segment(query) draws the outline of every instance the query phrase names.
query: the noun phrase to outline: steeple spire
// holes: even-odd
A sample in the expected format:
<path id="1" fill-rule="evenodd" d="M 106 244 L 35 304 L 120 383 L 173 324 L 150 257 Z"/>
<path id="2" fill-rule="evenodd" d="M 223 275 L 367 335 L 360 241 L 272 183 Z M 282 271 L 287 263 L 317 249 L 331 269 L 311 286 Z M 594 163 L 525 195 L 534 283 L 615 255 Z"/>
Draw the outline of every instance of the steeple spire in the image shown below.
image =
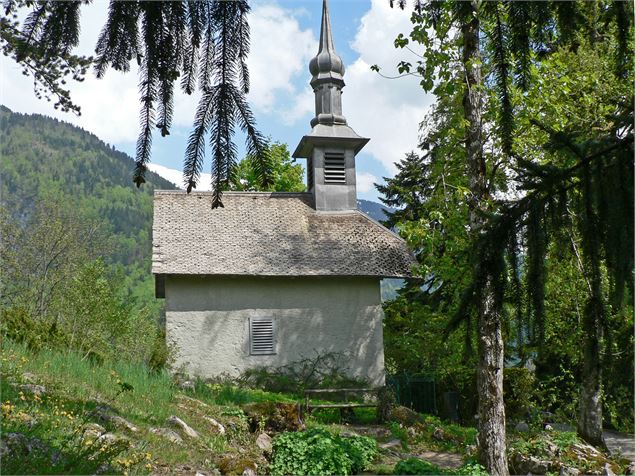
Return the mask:
<path id="1" fill-rule="evenodd" d="M 342 113 L 341 96 L 341 90 L 345 84 L 343 78 L 345 68 L 341 57 L 336 53 L 333 40 L 327 0 L 323 0 L 322 17 L 319 48 L 317 55 L 310 61 L 309 68 L 312 78 L 310 83 L 316 96 L 316 116 L 311 122 L 312 127 L 319 123 L 328 125 L 339 124 L 346 125 L 346 120 Z"/>
<path id="2" fill-rule="evenodd" d="M 312 78 L 310 82 L 315 95 L 315 116 L 311 121 L 312 131 L 303 137 L 293 153 L 294 158 L 307 158 L 307 188 L 313 199 L 313 205 L 316 210 L 322 212 L 337 212 L 357 210 L 356 187 L 355 156 L 362 149 L 369 139 L 360 136 L 349 126 L 342 112 L 341 90 L 345 85 L 343 78 L 345 70 L 341 57 L 336 53 L 333 40 L 327 0 L 323 0 L 322 16 L 319 49 L 317 55 L 310 61 L 309 68 Z"/>

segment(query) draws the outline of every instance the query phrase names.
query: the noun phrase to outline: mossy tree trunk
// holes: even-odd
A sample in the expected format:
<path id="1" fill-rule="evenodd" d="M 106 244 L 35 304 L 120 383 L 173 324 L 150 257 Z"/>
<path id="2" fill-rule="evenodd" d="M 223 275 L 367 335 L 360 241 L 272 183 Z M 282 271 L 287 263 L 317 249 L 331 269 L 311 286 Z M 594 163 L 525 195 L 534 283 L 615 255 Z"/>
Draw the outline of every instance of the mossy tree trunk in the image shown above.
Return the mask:
<path id="1" fill-rule="evenodd" d="M 598 232 L 599 221 L 594 206 L 594 187 L 590 166 L 584 168 L 583 181 L 584 212 L 581 222 L 583 238 L 583 253 L 586 269 L 588 273 L 588 282 L 590 294 L 585 310 L 582 323 L 584 332 L 583 349 L 582 384 L 579 407 L 578 434 L 586 441 L 595 446 L 606 448 L 603 436 L 602 425 L 602 373 L 601 350 L 603 334 L 603 328 L 606 311 L 602 294 L 602 275 L 600 265 L 600 246 Z"/>
<path id="2" fill-rule="evenodd" d="M 479 394 L 479 429 L 478 445 L 481 462 L 492 476 L 505 476 L 509 474 L 506 453 L 505 413 L 503 399 L 503 368 L 504 350 L 501 326 L 501 316 L 496 298 L 493 279 L 486 278 L 481 294 L 481 300 L 478 310 L 478 358 L 477 383 Z M 479 36 L 480 26 L 478 13 L 479 1 L 473 0 L 468 4 L 463 4 L 467 11 L 462 25 L 463 47 L 463 65 L 465 70 L 466 88 L 463 100 L 464 117 L 467 123 L 466 140 L 467 164 L 471 194 L 470 211 L 470 225 L 474 238 L 483 225 L 482 211 L 488 197 L 486 165 L 483 155 L 483 144 L 482 117 L 483 109 L 481 60 Z"/>

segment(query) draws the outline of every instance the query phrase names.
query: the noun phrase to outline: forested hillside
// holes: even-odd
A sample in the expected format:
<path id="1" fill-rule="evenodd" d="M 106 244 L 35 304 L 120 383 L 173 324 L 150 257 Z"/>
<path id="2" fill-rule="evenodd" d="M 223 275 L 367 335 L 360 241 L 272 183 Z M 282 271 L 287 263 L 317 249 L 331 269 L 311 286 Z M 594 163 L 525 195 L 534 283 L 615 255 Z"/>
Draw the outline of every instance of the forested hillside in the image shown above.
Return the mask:
<path id="1" fill-rule="evenodd" d="M 152 279 L 150 273 L 151 230 L 152 216 L 152 196 L 154 188 L 175 189 L 174 185 L 156 174 L 148 173 L 146 185 L 136 188 L 130 179 L 134 164 L 129 156 L 116 150 L 92 134 L 72 125 L 45 116 L 14 113 L 2 105 L 0 111 L 0 155 L 2 159 L 2 177 L 1 204 L 10 217 L 21 222 L 26 222 L 38 204 L 45 203 L 72 209 L 74 215 L 83 221 L 93 220 L 99 223 L 100 233 L 108 238 L 108 251 L 103 258 L 110 265 L 119 265 L 128 282 L 128 291 L 146 304 L 152 297 Z"/>

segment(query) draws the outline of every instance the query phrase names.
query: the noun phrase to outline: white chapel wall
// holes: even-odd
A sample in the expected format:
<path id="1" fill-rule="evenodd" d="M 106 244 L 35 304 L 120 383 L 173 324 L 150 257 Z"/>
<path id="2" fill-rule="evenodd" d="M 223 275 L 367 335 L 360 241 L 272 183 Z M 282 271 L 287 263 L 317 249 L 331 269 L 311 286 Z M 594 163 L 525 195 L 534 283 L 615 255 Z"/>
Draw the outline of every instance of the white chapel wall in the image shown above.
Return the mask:
<path id="1" fill-rule="evenodd" d="M 174 346 L 176 353 L 175 369 L 182 369 L 193 375 L 209 377 L 225 373 L 236 376 L 246 369 L 262 366 L 274 368 L 308 357 L 314 357 L 316 353 L 336 352 L 344 354 L 349 375 L 367 380 L 374 385 L 384 385 L 384 365 L 382 319 L 379 280 L 367 278 L 237 278 L 203 277 L 167 277 L 166 279 L 166 330 L 168 341 Z M 276 355 L 252 356 L 249 350 L 249 317 L 274 317 L 276 324 Z"/>

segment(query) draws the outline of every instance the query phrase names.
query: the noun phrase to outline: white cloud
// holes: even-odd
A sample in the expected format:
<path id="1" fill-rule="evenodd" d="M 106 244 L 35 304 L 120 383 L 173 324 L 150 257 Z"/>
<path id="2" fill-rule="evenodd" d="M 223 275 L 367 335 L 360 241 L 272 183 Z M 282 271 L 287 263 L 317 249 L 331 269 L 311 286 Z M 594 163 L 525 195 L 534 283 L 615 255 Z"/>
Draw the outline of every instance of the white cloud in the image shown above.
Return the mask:
<path id="1" fill-rule="evenodd" d="M 297 92 L 291 81 L 295 76 L 307 74 L 309 60 L 317 52 L 317 42 L 311 30 L 302 30 L 296 17 L 297 12 L 270 4 L 260 4 L 255 6 L 249 18 L 252 42 L 251 51 L 248 60 L 251 82 L 251 89 L 249 95 L 249 99 L 254 108 L 267 113 L 279 108 L 276 100 L 278 93 L 283 93 L 284 97 L 293 98 Z M 289 109 L 296 109 L 295 103 Z"/>
<path id="2" fill-rule="evenodd" d="M 148 163 L 148 169 L 174 184 L 183 190 L 183 172 L 179 170 L 173 169 L 154 163 Z M 207 173 L 202 173 L 199 180 L 196 190 L 199 191 L 207 191 L 211 190 L 211 174 Z"/>
<path id="3" fill-rule="evenodd" d="M 0 101 L 11 109 L 20 112 L 37 113 L 49 115 L 75 124 L 94 133 L 108 143 L 134 141 L 137 135 L 139 106 L 136 69 L 125 74 L 109 70 L 104 79 L 98 80 L 90 70 L 84 82 L 79 83 L 72 81 L 68 84 L 73 101 L 81 107 L 82 115 L 78 116 L 53 109 L 53 103 L 37 99 L 33 93 L 32 80 L 22 75 L 20 67 L 7 57 L 3 57 L 0 72 Z M 107 2 L 96 2 L 82 9 L 82 28 L 78 53 L 86 55 L 94 55 L 93 49 L 104 21 L 107 7 Z"/>
<path id="4" fill-rule="evenodd" d="M 370 192 L 374 190 L 374 183 L 378 182 L 378 178 L 372 174 L 364 172 L 363 174 L 358 172 L 356 177 L 356 181 L 357 189 L 358 193 L 366 193 Z"/>
<path id="5" fill-rule="evenodd" d="M 310 57 L 317 51 L 317 42 L 311 30 L 302 30 L 296 18 L 300 12 L 268 4 L 260 4 L 255 7 L 250 15 L 252 47 L 248 62 L 251 79 L 250 102 L 255 111 L 270 112 L 285 112 L 281 115 L 286 122 L 296 120 L 312 109 L 311 100 L 307 91 L 297 92 L 292 83 L 293 76 L 305 74 Z M 21 69 L 10 59 L 2 57 L 0 67 L 0 101 L 13 111 L 46 114 L 75 124 L 94 133 L 105 141 L 111 143 L 134 142 L 138 134 L 139 101 L 137 67 L 133 61 L 129 73 L 122 73 L 109 69 L 103 79 L 98 80 L 91 70 L 83 83 L 69 82 L 72 100 L 81 107 L 82 115 L 78 116 L 54 110 L 52 104 L 37 99 L 33 93 L 30 80 L 21 74 Z M 82 8 L 82 29 L 77 54 L 94 55 L 94 46 L 106 18 L 108 2 L 98 1 Z M 174 99 L 175 107 L 173 126 L 191 127 L 200 94 L 186 95 L 176 86 Z M 293 48 L 280 48 L 279 45 L 293 45 Z M 283 97 L 284 105 L 278 104 Z"/>
<path id="6" fill-rule="evenodd" d="M 412 27 L 408 12 L 390 8 L 386 0 L 372 0 L 371 9 L 361 18 L 361 24 L 351 45 L 353 49 L 359 53 L 358 59 L 348 67 L 345 78 L 347 85 L 343 94 L 344 112 L 350 125 L 361 135 L 372 138 L 364 150 L 378 160 L 392 173 L 396 172 L 395 162 L 401 160 L 406 153 L 416 148 L 418 143 L 418 127 L 432 101 L 432 96 L 424 94 L 415 77 L 408 77 L 397 80 L 384 79 L 370 69 L 370 65 L 377 64 L 389 71 L 394 69 L 399 60 L 409 53 L 405 50 L 396 50 L 393 46 L 393 41 L 399 33 L 408 34 Z"/>

